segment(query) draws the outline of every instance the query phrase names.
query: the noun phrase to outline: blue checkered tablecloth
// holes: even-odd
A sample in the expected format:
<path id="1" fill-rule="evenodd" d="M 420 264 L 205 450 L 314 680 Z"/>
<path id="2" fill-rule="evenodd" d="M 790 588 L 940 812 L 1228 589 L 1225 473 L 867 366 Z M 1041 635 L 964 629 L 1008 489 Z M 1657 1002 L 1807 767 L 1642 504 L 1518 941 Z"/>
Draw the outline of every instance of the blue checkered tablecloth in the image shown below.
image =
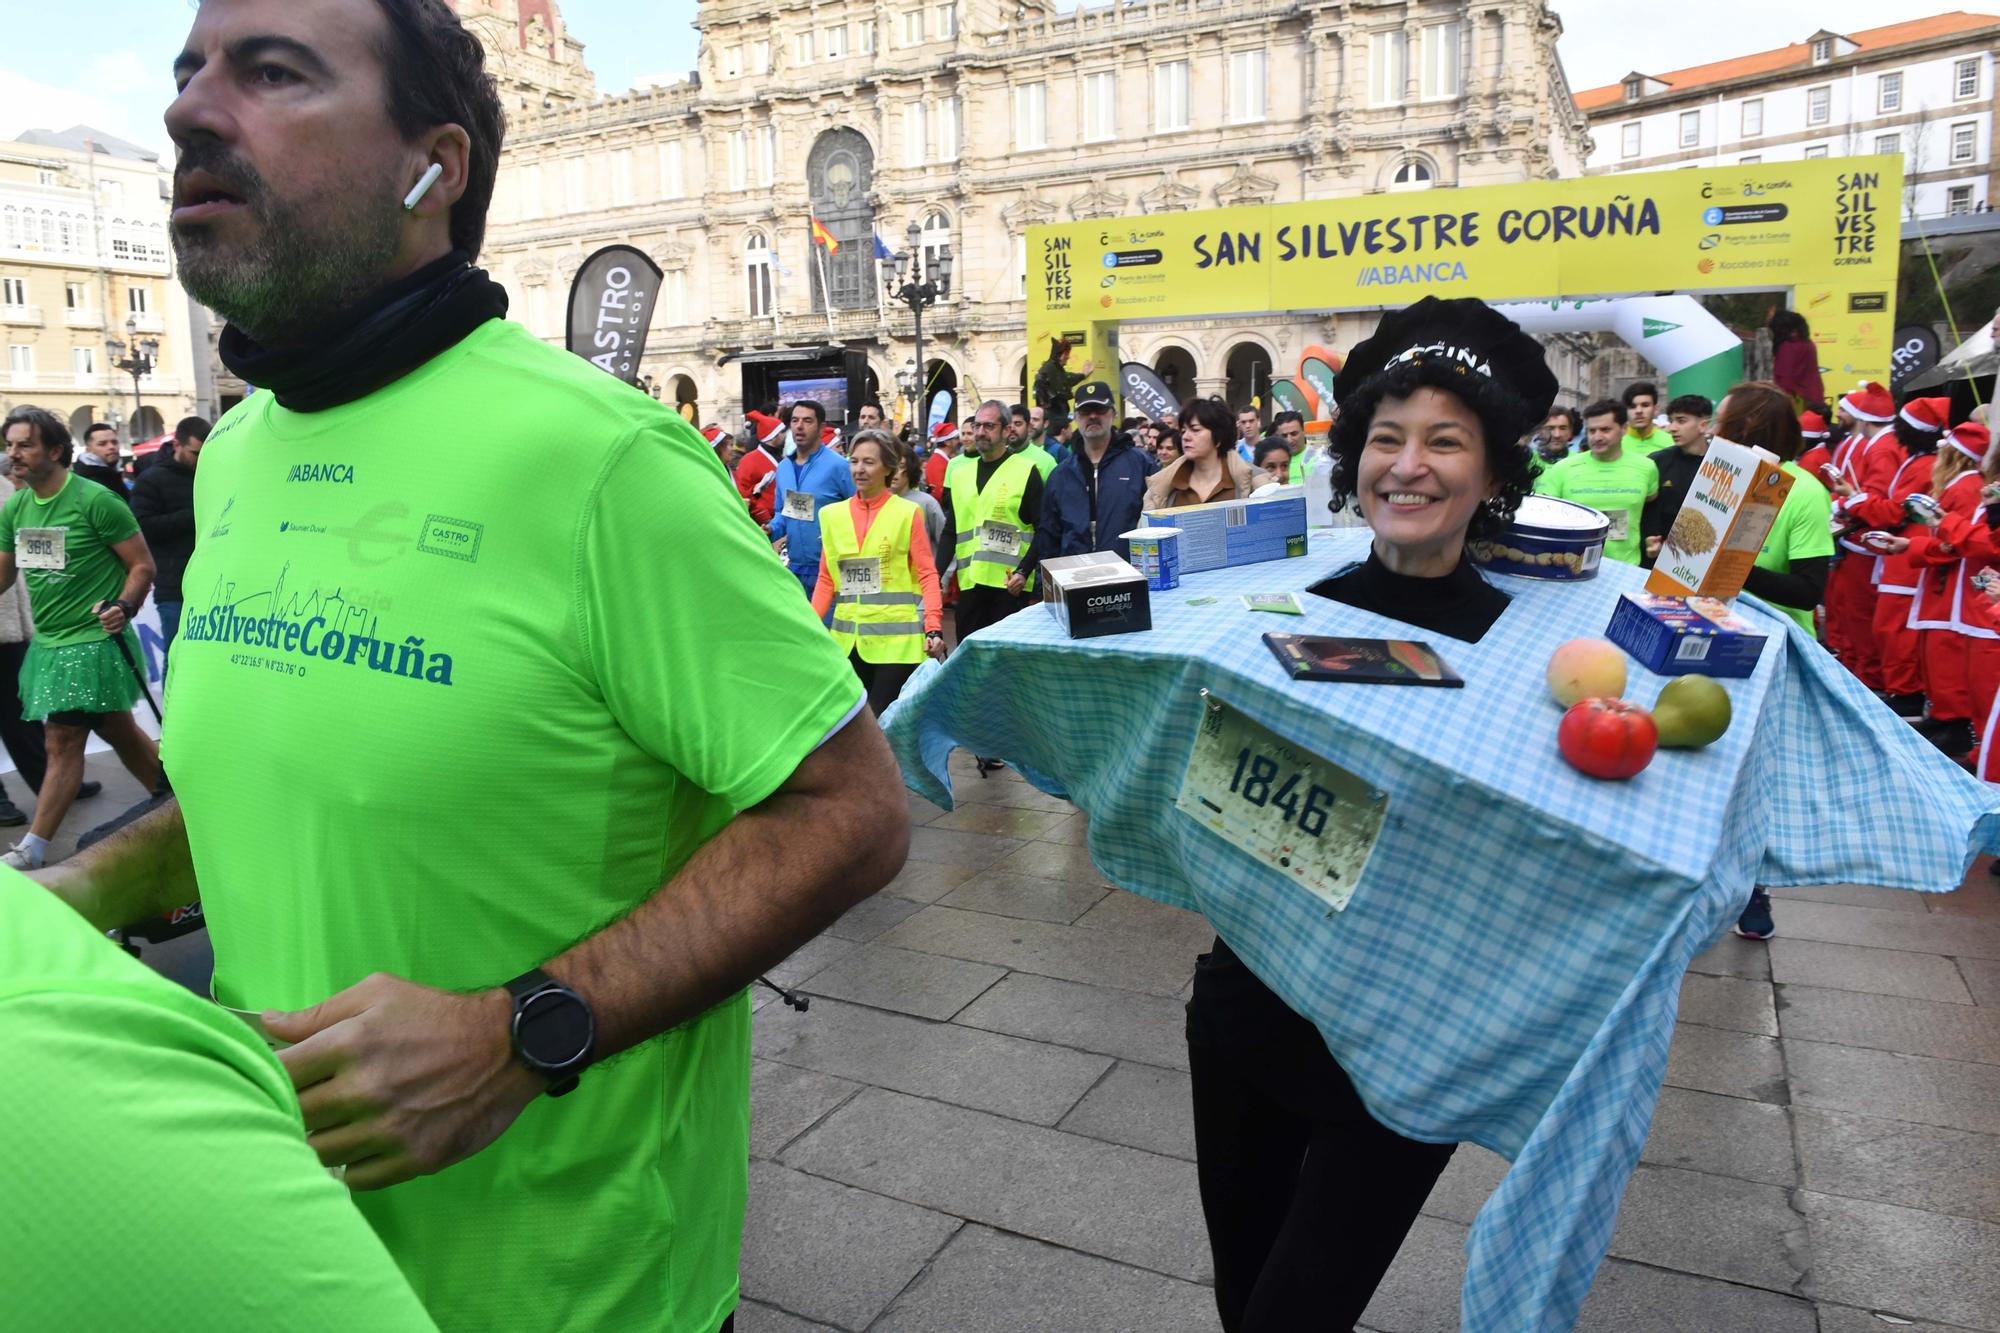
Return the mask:
<path id="1" fill-rule="evenodd" d="M 1318 1027 L 1375 1117 L 1411 1138 L 1477 1142 L 1514 1162 L 1471 1230 L 1461 1316 L 1468 1331 L 1569 1329 L 1611 1239 L 1618 1204 L 1651 1124 L 1686 965 L 1736 919 L 1752 886 L 1856 882 L 1942 892 L 1957 887 L 1977 850 L 2000 851 L 2000 797 L 1934 752 L 1788 619 L 1745 596 L 1738 610 L 1772 635 L 1751 678 L 1727 681 L 1736 719 L 1728 735 L 1701 752 L 1665 752 L 1631 782 L 1598 782 L 1569 769 L 1556 750 L 1560 711 L 1542 683 L 1546 660 L 1563 640 L 1603 634 L 1618 594 L 1642 587 L 1644 572 L 1615 563 L 1580 585 L 1493 577 L 1514 600 L 1481 644 L 1466 644 L 1308 594 L 1303 618 L 1245 611 L 1239 593 L 1295 591 L 1366 555 L 1367 531 L 1314 532 L 1309 556 L 1184 577 L 1178 589 L 1152 595 L 1153 631 L 1074 641 L 1037 605 L 975 636 L 913 677 L 885 724 L 910 789 L 948 808 L 947 756 L 955 746 L 1009 761 L 1041 789 L 1067 796 L 1089 815 L 1089 853 L 1108 880 L 1139 894 L 1203 913 L 1262 980 Z M 1330 917 L 1323 903 L 1174 808 L 1201 715 L 1203 687 L 1250 717 L 1390 793 L 1390 815 L 1349 907 Z M 1468 684 L 1461 690 L 1293 682 L 1260 640 L 1264 631 L 1427 639 Z M 1628 697 L 1650 706 L 1665 681 L 1632 663 Z"/>

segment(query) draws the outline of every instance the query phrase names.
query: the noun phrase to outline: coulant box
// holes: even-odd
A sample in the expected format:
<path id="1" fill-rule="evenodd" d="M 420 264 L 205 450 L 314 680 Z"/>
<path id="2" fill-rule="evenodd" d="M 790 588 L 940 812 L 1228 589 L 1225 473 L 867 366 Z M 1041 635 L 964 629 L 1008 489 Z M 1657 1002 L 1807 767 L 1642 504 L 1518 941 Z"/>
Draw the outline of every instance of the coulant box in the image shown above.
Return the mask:
<path id="1" fill-rule="evenodd" d="M 1146 577 L 1127 561 L 1110 552 L 1095 552 L 1046 560 L 1041 563 L 1044 603 L 1073 639 L 1151 629 Z"/>

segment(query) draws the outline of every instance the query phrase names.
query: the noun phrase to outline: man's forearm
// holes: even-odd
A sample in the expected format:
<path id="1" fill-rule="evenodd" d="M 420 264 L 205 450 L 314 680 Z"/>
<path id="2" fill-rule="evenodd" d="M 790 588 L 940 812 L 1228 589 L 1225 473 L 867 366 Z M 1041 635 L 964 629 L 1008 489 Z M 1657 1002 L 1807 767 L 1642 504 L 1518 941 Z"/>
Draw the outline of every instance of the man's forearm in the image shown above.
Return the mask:
<path id="1" fill-rule="evenodd" d="M 864 714 L 852 721 L 807 761 L 822 772 L 854 779 L 843 791 L 836 780 L 805 791 L 783 790 L 730 822 L 670 880 L 632 913 L 546 964 L 548 973 L 585 996 L 597 1018 L 597 1055 L 611 1055 L 695 1018 L 773 967 L 853 905 L 886 884 L 901 868 L 908 846 L 908 820 L 899 773 L 876 724 Z"/>
<path id="2" fill-rule="evenodd" d="M 32 875 L 100 929 L 113 929 L 165 913 L 199 899 L 185 827 L 176 799 L 170 801 L 66 860 Z"/>
<path id="3" fill-rule="evenodd" d="M 128 566 L 125 583 L 118 599 L 135 608 L 142 604 L 151 587 L 156 568 L 149 562 L 136 562 Z"/>

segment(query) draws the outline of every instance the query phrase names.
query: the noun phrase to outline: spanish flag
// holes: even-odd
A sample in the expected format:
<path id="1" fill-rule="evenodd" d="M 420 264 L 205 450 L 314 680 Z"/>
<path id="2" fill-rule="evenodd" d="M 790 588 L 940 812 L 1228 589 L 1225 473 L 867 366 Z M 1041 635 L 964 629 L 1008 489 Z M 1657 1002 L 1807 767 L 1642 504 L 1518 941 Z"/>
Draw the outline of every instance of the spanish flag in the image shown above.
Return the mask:
<path id="1" fill-rule="evenodd" d="M 824 246 L 828 255 L 837 254 L 840 243 L 818 220 L 815 214 L 809 214 L 812 241 Z"/>

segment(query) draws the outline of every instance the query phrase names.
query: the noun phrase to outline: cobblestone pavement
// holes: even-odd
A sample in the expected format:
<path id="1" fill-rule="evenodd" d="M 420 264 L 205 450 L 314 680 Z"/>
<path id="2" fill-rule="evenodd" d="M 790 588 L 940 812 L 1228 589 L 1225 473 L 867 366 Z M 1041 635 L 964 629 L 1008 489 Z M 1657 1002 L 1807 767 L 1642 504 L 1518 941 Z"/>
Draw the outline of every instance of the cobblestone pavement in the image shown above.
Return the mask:
<path id="1" fill-rule="evenodd" d="M 774 975 L 814 998 L 806 1015 L 756 993 L 751 1188 L 739 1333 L 1207 1333 L 1217 1328 L 1196 1189 L 1182 1016 L 1194 958 L 1212 938 L 1202 919 L 1108 887 L 1088 860 L 1084 816 L 1005 772 L 980 780 L 960 755 L 952 813 L 914 799 L 911 860 L 895 881 L 797 953 Z M 1764 945 L 1727 937 L 1694 962 L 1651 1138 L 1579 1327 L 1597 1333 L 1924 1333 L 2000 1329 L 2000 886 L 1981 861 L 1959 893 L 1937 896 L 1841 885 L 1778 894 L 1778 938 Z M 1465 1230 L 1506 1163 L 1469 1146 L 1457 1153 L 1364 1321 L 1376 1333 L 1455 1329 Z M 68 837 L 140 798 L 114 760 L 91 757 L 107 793 L 71 815 Z M 205 986 L 206 951 L 198 937 L 147 953 L 162 970 Z"/>

